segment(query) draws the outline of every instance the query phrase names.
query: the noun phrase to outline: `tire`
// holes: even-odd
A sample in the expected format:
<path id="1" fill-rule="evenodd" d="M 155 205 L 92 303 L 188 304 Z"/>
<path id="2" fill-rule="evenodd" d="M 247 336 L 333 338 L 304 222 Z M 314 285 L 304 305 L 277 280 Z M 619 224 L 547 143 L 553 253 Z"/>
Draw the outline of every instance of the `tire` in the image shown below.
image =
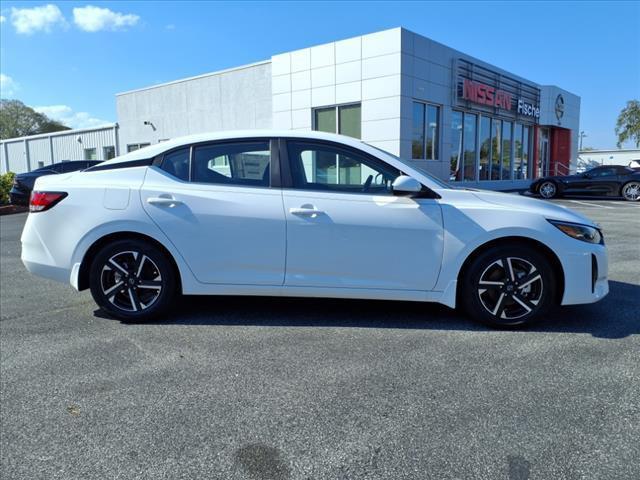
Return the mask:
<path id="1" fill-rule="evenodd" d="M 544 315 L 556 302 L 558 284 L 552 267 L 546 257 L 537 252 L 532 247 L 515 245 L 507 247 L 503 246 L 490 248 L 473 259 L 462 280 L 461 302 L 468 315 L 481 322 L 494 327 L 517 327 L 529 324 Z"/>
<path id="2" fill-rule="evenodd" d="M 176 274 L 171 262 L 161 250 L 152 244 L 136 239 L 118 240 L 103 247 L 94 258 L 90 268 L 90 290 L 95 301 L 103 311 L 112 317 L 130 322 L 140 322 L 153 319 L 167 311 L 176 293 Z"/>
<path id="3" fill-rule="evenodd" d="M 558 186 L 556 182 L 550 180 L 542 182 L 538 188 L 538 193 L 541 197 L 545 199 L 549 199 L 554 198 L 560 196 L 560 191 Z"/>
<path id="4" fill-rule="evenodd" d="M 640 201 L 640 181 L 630 181 L 623 185 L 621 189 L 621 195 L 625 200 L 630 201 Z"/>

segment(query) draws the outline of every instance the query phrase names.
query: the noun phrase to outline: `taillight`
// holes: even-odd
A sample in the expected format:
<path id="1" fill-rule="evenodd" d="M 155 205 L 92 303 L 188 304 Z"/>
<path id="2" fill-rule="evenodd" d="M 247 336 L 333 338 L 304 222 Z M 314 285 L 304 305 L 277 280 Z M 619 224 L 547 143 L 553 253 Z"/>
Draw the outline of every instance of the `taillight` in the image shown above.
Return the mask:
<path id="1" fill-rule="evenodd" d="M 30 212 L 41 212 L 50 209 L 63 199 L 68 195 L 66 192 L 47 192 L 33 191 L 31 195 L 30 200 L 29 208 Z"/>

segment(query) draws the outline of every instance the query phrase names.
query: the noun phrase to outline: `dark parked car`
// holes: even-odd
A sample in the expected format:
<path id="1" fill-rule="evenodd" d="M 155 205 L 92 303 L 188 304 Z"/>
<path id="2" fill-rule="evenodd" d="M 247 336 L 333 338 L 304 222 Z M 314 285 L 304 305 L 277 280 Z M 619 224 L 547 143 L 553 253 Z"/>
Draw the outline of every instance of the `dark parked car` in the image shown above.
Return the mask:
<path id="1" fill-rule="evenodd" d="M 16 175 L 10 193 L 10 202 L 15 205 L 28 205 L 31 192 L 33 188 L 36 179 L 41 176 L 48 175 L 66 173 L 83 170 L 102 162 L 98 161 L 90 161 L 85 160 L 81 161 L 65 161 L 42 167 L 33 171 L 19 174 Z"/>
<path id="2" fill-rule="evenodd" d="M 622 197 L 629 201 L 640 201 L 640 170 L 624 166 L 599 166 L 580 174 L 564 176 L 550 176 L 541 178 L 533 182 L 530 187 L 530 191 L 544 198 L 551 198 L 566 195 L 593 195 Z"/>

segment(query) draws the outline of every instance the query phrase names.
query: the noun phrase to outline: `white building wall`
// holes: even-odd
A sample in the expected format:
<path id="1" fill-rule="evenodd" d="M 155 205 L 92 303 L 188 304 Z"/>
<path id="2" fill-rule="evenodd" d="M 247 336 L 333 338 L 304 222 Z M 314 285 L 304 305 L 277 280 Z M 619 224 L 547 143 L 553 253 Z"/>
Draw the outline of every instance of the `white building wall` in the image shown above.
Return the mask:
<path id="1" fill-rule="evenodd" d="M 50 164 L 68 160 L 83 160 L 85 156 L 84 149 L 96 148 L 97 160 L 105 160 L 104 147 L 112 146 L 118 148 L 117 141 L 117 124 L 91 129 L 78 129 L 4 140 L 0 144 L 0 151 L 2 151 L 2 159 L 0 166 L 2 173 L 8 170 L 17 173 L 27 172 Z"/>
<path id="2" fill-rule="evenodd" d="M 397 155 L 400 151 L 401 49 L 403 30 L 399 28 L 272 56 L 272 61 L 273 127 L 279 129 L 312 130 L 313 108 L 361 102 L 362 123 L 361 140 Z"/>
<path id="3" fill-rule="evenodd" d="M 571 172 L 576 172 L 577 164 L 579 141 L 579 131 L 580 97 L 572 93 L 553 85 L 541 86 L 541 106 L 539 124 L 545 126 L 556 126 L 568 129 L 571 129 L 571 143 L 570 166 Z M 560 94 L 564 100 L 564 111 L 560 119 L 556 114 L 556 100 Z"/>
<path id="4" fill-rule="evenodd" d="M 128 144 L 147 143 L 156 143 L 160 141 L 184 135 L 224 130 L 263 128 L 271 128 L 271 66 L 269 61 L 186 79 L 120 94 L 116 96 L 118 119 L 120 125 L 121 153 L 126 153 Z M 145 120 L 153 125 L 144 125 Z"/>
<path id="5" fill-rule="evenodd" d="M 592 150 L 580 151 L 578 157 L 578 169 L 583 170 L 603 165 L 620 165 L 627 166 L 632 160 L 640 161 L 640 149 L 627 149 L 623 150 Z"/>

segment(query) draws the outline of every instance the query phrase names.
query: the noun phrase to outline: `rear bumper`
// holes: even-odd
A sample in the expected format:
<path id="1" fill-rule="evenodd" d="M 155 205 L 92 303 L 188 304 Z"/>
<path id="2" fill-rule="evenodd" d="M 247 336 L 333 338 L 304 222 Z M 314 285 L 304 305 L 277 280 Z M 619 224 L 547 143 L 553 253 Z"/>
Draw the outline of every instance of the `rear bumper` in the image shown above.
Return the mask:
<path id="1" fill-rule="evenodd" d="M 21 255 L 21 259 L 28 271 L 36 275 L 53 280 L 68 283 L 70 280 L 70 270 L 64 266 L 59 265 L 43 241 L 41 236 L 34 222 L 33 214 L 29 214 L 21 238 L 22 250 Z"/>

